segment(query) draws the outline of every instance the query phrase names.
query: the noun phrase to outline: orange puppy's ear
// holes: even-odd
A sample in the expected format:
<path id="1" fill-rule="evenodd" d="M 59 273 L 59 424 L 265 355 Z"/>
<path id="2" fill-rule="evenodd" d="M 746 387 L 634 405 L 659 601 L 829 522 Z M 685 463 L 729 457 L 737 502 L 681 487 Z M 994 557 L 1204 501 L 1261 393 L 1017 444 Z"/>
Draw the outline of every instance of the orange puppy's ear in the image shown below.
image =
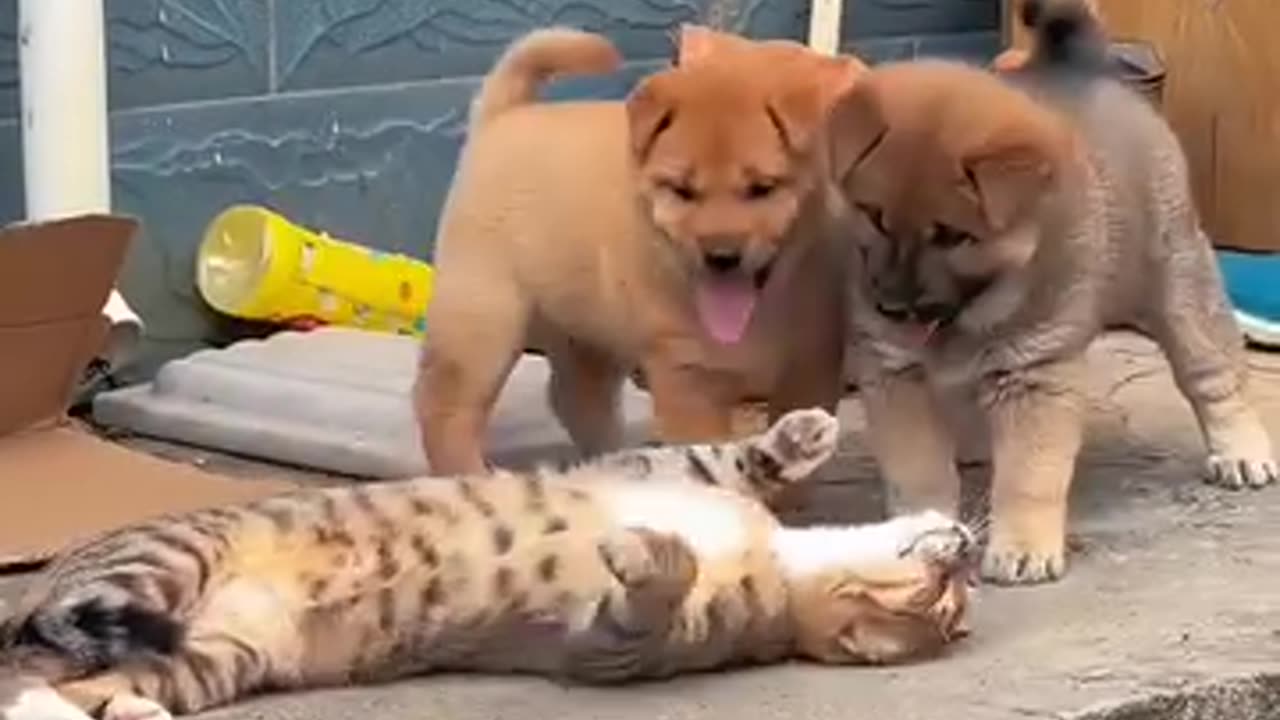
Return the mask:
<path id="1" fill-rule="evenodd" d="M 676 104 L 670 89 L 670 78 L 669 71 L 652 75 L 640 82 L 632 91 L 625 102 L 629 127 L 630 143 L 633 156 L 639 162 L 646 160 L 656 142 L 664 131 L 670 127 Z"/>
<path id="2" fill-rule="evenodd" d="M 1026 65 L 1030 57 L 1029 51 L 1017 48 L 1010 48 L 999 54 L 992 62 L 992 69 L 999 73 L 1007 73 L 1017 71 Z"/>
<path id="3" fill-rule="evenodd" d="M 802 152 L 810 146 L 814 133 L 824 118 L 821 99 L 815 87 L 809 83 L 804 83 L 800 86 L 790 88 L 767 103 L 765 109 L 784 146 L 793 152 Z"/>
<path id="4" fill-rule="evenodd" d="M 815 74 L 824 111 L 829 110 L 837 100 L 851 90 L 854 86 L 868 71 L 868 67 L 859 59 L 850 55 L 840 55 L 832 58 L 822 58 L 822 63 Z"/>
<path id="5" fill-rule="evenodd" d="M 684 24 L 680 27 L 676 61 L 676 65 L 681 66 L 698 63 L 728 51 L 751 50 L 755 43 L 739 35 L 713 29 L 704 25 Z"/>
<path id="6" fill-rule="evenodd" d="M 690 24 L 681 24 L 677 43 L 676 66 L 683 66 L 703 60 L 712 53 L 714 46 L 714 32 L 705 26 Z"/>
<path id="7" fill-rule="evenodd" d="M 963 169 L 975 192 L 984 217 L 994 232 L 1004 232 L 1046 192 L 1056 178 L 1054 157 L 1036 142 L 1014 141 L 1000 143 L 972 155 L 963 162 Z"/>
<path id="8" fill-rule="evenodd" d="M 832 174 L 836 180 L 843 180 L 847 175 L 879 146 L 889 129 L 874 86 L 863 81 L 856 84 L 836 100 L 828 118 L 829 147 Z"/>
<path id="9" fill-rule="evenodd" d="M 794 152 L 802 152 L 810 148 L 815 137 L 820 133 L 834 102 L 852 87 L 866 70 L 861 62 L 851 57 L 816 57 L 802 70 L 808 76 L 800 76 L 798 70 L 795 80 L 785 80 L 786 88 L 768 103 L 767 109 L 785 144 Z"/>

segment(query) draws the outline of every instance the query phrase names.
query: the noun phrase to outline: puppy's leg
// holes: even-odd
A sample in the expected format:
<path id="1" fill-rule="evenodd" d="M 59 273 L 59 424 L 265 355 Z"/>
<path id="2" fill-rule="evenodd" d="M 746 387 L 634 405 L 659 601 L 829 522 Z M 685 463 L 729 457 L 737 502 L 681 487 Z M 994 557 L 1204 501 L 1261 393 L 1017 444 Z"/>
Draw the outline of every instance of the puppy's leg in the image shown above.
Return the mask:
<path id="1" fill-rule="evenodd" d="M 803 359 L 793 356 L 788 358 L 774 395 L 769 404 L 769 422 L 774 423 L 790 411 L 814 408 L 821 408 L 832 414 L 836 412 L 844 388 L 842 347 L 828 345 L 815 349 Z"/>
<path id="2" fill-rule="evenodd" d="M 869 439 L 881 472 L 885 479 L 890 512 L 896 516 L 931 509 L 950 515 L 958 514 L 961 482 L 955 461 L 955 443 L 935 394 L 919 368 L 887 374 L 864 374 L 861 391 L 867 416 Z"/>
<path id="3" fill-rule="evenodd" d="M 764 401 L 743 400 L 735 405 L 732 411 L 731 424 L 731 436 L 737 438 L 752 436 L 764 432 L 770 427 L 771 409 L 771 403 Z"/>
<path id="4" fill-rule="evenodd" d="M 1158 298 L 1158 305 L 1149 311 L 1154 336 L 1168 358 L 1177 385 L 1194 409 L 1209 452 L 1207 481 L 1229 488 L 1258 487 L 1274 482 L 1280 475 L 1269 436 L 1246 394 L 1246 373 L 1242 337 L 1229 308 L 1219 273 L 1208 252 L 1208 240 L 1200 236 L 1194 247 L 1170 259 L 1164 291 Z"/>
<path id="5" fill-rule="evenodd" d="M 786 361 L 778 387 L 768 405 L 769 426 L 779 423 L 791 413 L 821 408 L 832 415 L 836 415 L 843 387 L 843 341 L 839 347 L 822 347 L 804 359 L 793 356 Z M 814 489 L 812 484 L 789 484 L 766 502 L 776 511 L 799 506 L 807 502 L 807 496 Z M 743 428 L 754 435 L 769 428 Z M 842 342 L 843 334 L 836 335 Z"/>
<path id="6" fill-rule="evenodd" d="M 490 412 L 508 374 L 523 348 L 530 309 L 512 280 L 495 278 L 478 283 L 473 276 L 465 286 L 447 281 L 458 276 L 462 268 L 450 274 L 441 272 L 431 305 L 414 389 L 415 407 L 424 450 L 432 473 L 444 475 L 485 471 L 484 442 Z"/>
<path id="7" fill-rule="evenodd" d="M 653 400 L 657 439 L 665 443 L 693 443 L 722 441 L 732 437 L 734 408 L 733 395 L 728 379 L 721 374 L 661 356 L 647 360 L 644 365 L 644 373 Z"/>
<path id="8" fill-rule="evenodd" d="M 986 408 L 992 436 L 994 471 L 991 500 L 992 528 L 982 570 L 985 578 L 1001 584 L 1031 584 L 1059 579 L 1065 569 L 1065 543 L 1069 488 L 1074 473 L 1075 461 L 1082 442 L 1085 402 L 1083 359 L 1077 358 L 1057 364 L 1030 369 L 983 381 L 979 388 L 981 404 Z"/>
<path id="9" fill-rule="evenodd" d="M 623 423 L 621 408 L 621 387 L 626 374 L 623 368 L 607 355 L 565 338 L 547 351 L 551 367 L 551 377 L 548 389 L 550 403 L 559 420 L 571 437 L 580 452 L 589 456 L 616 450 L 622 445 Z"/>
<path id="10" fill-rule="evenodd" d="M 769 409 L 769 423 L 775 423 L 790 411 L 817 407 L 834 414 L 843 395 L 845 386 L 846 330 L 848 325 L 844 289 L 847 283 L 841 272 L 832 280 L 824 267 L 811 278 L 810 296 L 795 299 L 792 316 L 806 319 L 786 329 L 783 336 L 785 345 L 781 350 L 782 366 Z"/>

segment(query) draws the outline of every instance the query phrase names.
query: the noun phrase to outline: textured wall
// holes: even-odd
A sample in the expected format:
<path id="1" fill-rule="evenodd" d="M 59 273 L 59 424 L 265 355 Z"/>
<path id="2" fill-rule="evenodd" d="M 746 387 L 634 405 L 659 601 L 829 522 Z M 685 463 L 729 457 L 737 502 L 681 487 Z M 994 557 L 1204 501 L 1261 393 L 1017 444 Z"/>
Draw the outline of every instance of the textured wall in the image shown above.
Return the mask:
<path id="1" fill-rule="evenodd" d="M 107 0 L 115 200 L 118 210 L 143 217 L 145 230 L 130 254 L 123 281 L 124 291 L 146 316 L 153 336 L 181 344 L 216 334 L 211 317 L 192 289 L 192 263 L 202 227 L 229 203 L 251 201 L 275 207 L 300 221 L 364 243 L 429 258 L 433 224 L 461 142 L 463 112 L 478 77 L 511 38 L 530 28 L 557 22 L 607 32 L 634 62 L 619 78 L 565 83 L 554 96 L 621 96 L 638 75 L 669 53 L 669 29 L 683 21 L 706 20 L 759 36 L 805 36 L 808 4 L 801 0 Z M 937 54 L 983 57 L 996 49 L 997 0 L 846 0 L 846 45 L 875 60 Z M 16 0 L 0 0 L 0 222 L 21 215 L 21 174 L 17 128 Z"/>

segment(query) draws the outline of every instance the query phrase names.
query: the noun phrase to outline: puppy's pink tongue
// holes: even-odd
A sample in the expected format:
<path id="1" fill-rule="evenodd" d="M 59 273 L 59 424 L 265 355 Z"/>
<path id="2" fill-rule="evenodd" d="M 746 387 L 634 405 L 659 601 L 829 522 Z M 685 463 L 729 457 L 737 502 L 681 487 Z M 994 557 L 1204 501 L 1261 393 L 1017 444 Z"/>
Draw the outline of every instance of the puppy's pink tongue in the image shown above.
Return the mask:
<path id="1" fill-rule="evenodd" d="M 704 327 L 715 340 L 723 344 L 737 343 L 744 334 L 757 300 L 758 293 L 753 283 L 747 278 L 718 279 L 700 280 L 696 290 L 696 305 Z"/>
<path id="2" fill-rule="evenodd" d="M 913 342 L 917 345 L 922 347 L 928 344 L 934 338 L 941 324 L 937 321 L 931 321 L 926 323 L 913 324 L 909 327 L 908 332 Z"/>

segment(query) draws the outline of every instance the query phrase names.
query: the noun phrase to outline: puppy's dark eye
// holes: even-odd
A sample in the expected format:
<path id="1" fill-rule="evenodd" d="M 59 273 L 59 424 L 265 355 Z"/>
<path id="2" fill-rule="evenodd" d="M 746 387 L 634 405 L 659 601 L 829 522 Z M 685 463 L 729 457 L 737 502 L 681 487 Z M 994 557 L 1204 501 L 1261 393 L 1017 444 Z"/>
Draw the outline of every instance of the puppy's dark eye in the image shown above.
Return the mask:
<path id="1" fill-rule="evenodd" d="M 776 181 L 761 180 L 755 181 L 748 185 L 745 191 L 745 195 L 748 200 L 762 200 L 772 196 L 780 184 Z"/>
<path id="2" fill-rule="evenodd" d="M 944 249 L 954 248 L 974 241 L 974 236 L 966 232 L 938 222 L 934 227 L 931 239 L 931 244 L 936 247 Z"/>
<path id="3" fill-rule="evenodd" d="M 681 181 L 664 181 L 659 184 L 667 191 L 683 202 L 693 202 L 698 199 L 699 193 L 688 183 Z"/>
<path id="4" fill-rule="evenodd" d="M 876 206 L 863 203 L 858 203 L 857 207 L 868 219 L 879 233 L 883 235 L 887 234 L 884 223 L 883 210 Z"/>

